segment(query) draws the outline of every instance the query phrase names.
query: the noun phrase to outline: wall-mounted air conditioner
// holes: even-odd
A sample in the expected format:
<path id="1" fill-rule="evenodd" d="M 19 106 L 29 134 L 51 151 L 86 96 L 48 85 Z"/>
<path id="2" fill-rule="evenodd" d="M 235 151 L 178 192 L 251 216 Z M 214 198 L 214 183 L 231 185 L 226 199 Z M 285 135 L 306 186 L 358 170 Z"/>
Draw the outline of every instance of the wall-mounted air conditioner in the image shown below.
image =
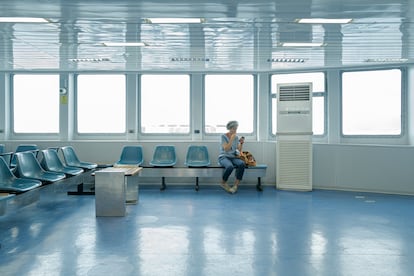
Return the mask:
<path id="1" fill-rule="evenodd" d="M 291 84 L 279 84 L 277 87 L 277 130 L 276 134 L 277 138 L 276 175 L 277 175 L 276 186 L 279 189 L 299 190 L 306 191 L 312 190 L 312 94 L 312 83 L 293 83 Z"/>
<path id="2" fill-rule="evenodd" d="M 309 134 L 312 130 L 312 83 L 299 83 L 295 84 L 279 84 L 277 87 L 277 134 L 287 133 L 289 134 L 296 133 L 305 133 Z"/>

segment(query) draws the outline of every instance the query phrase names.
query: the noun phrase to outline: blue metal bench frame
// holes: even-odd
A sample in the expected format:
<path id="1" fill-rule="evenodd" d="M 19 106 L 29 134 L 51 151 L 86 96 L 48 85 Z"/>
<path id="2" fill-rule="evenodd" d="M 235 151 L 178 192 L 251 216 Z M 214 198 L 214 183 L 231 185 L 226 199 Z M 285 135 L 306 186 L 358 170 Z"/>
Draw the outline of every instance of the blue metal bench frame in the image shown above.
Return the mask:
<path id="1" fill-rule="evenodd" d="M 140 177 L 161 177 L 162 181 L 160 190 L 165 190 L 166 188 L 165 177 L 196 177 L 196 184 L 195 188 L 197 192 L 199 189 L 199 184 L 198 177 L 221 177 L 223 172 L 223 167 L 218 166 L 198 167 L 153 167 L 147 166 L 140 172 Z M 256 189 L 261 192 L 263 189 L 261 181 L 261 178 L 266 175 L 267 165 L 263 164 L 259 164 L 256 166 L 248 167 L 247 166 L 243 177 L 257 177 L 257 182 Z"/>

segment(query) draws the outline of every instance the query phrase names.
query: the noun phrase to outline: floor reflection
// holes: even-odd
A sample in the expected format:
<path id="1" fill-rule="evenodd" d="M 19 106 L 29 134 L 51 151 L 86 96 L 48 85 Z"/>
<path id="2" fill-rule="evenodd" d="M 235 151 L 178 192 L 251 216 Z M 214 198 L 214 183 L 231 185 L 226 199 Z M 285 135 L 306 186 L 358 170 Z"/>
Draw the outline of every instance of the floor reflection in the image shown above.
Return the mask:
<path id="1" fill-rule="evenodd" d="M 96 217 L 94 196 L 68 196 L 61 190 L 45 189 L 39 201 L 0 217 L 0 275 L 101 275 L 105 273 L 116 275 L 326 275 L 409 275 L 413 271 L 414 243 L 414 215 L 412 211 L 414 197 L 327 191 L 314 191 L 309 193 L 278 191 L 268 186 L 262 194 L 251 187 L 244 187 L 235 195 L 227 194 L 217 187 L 205 187 L 197 193 L 192 189 L 170 187 L 167 191 L 160 192 L 157 187 L 140 187 L 140 202 L 136 205 L 127 205 L 127 215 L 123 217 Z"/>

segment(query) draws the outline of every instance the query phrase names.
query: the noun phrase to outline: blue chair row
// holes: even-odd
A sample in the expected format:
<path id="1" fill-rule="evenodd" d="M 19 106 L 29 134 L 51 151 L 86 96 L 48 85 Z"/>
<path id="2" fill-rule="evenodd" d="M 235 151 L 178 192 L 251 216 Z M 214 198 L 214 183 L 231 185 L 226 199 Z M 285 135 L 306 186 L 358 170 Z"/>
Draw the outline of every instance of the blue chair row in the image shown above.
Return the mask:
<path id="1" fill-rule="evenodd" d="M 155 167 L 172 167 L 176 164 L 177 160 L 175 146 L 169 145 L 159 145 L 155 147 L 153 154 L 152 159 L 149 163 L 150 166 Z M 210 165 L 210 161 L 208 151 L 206 146 L 202 146 L 190 145 L 188 148 L 184 164 L 188 167 L 206 167 Z M 124 166 L 140 166 L 144 162 L 143 155 L 143 151 L 142 146 L 125 146 L 122 151 L 120 159 L 113 165 L 117 167 Z M 166 189 L 165 176 L 161 176 L 162 182 L 161 186 L 161 190 Z M 197 188 L 198 186 L 198 177 L 196 177 Z"/>
<path id="2" fill-rule="evenodd" d="M 46 149 L 41 151 L 43 156 L 41 163 L 42 167 L 49 171 L 63 173 L 69 176 L 73 176 L 81 174 L 84 170 L 84 169 L 80 167 L 70 166 L 64 165 L 60 159 L 58 155 L 57 150 L 53 149 Z"/>
<path id="3" fill-rule="evenodd" d="M 6 162 L 3 157 L 0 156 L 0 191 L 4 192 L 15 193 L 20 193 L 28 191 L 38 187 L 42 185 L 41 181 L 35 179 L 31 179 L 17 178 L 13 173 L 9 166 Z"/>
<path id="4" fill-rule="evenodd" d="M 21 145 L 17 148 L 15 153 L 5 153 L 12 156 L 11 160 L 14 160 L 14 165 L 10 166 L 1 156 L 0 167 L 0 191 L 12 192 L 17 193 L 23 192 L 37 187 L 43 183 L 52 183 L 64 179 L 65 177 L 79 175 L 86 169 L 93 169 L 97 167 L 96 163 L 80 161 L 76 154 L 75 150 L 70 146 L 62 147 L 62 152 L 66 165 L 60 160 L 56 149 L 49 148 L 41 151 L 42 155 L 41 163 L 36 156 L 39 150 L 36 145 Z M 0 150 L 4 151 L 0 146 Z"/>
<path id="5" fill-rule="evenodd" d="M 64 179 L 66 176 L 65 174 L 60 172 L 46 171 L 41 165 L 36 157 L 33 152 L 29 151 L 21 152 L 15 153 L 16 161 L 16 173 L 19 177 L 24 178 L 35 179 L 39 180 L 43 182 L 47 182 L 49 183 Z"/>
<path id="6" fill-rule="evenodd" d="M 170 145 L 159 145 L 155 147 L 152 159 L 149 163 L 150 166 L 159 167 L 172 167 L 176 164 L 177 160 L 175 147 Z M 205 167 L 211 165 L 210 161 L 207 146 L 202 146 L 190 145 L 188 148 L 184 164 L 189 167 Z M 142 146 L 124 146 L 121 153 L 120 159 L 116 162 L 115 162 L 114 166 L 140 166 L 144 161 L 143 154 L 143 150 Z"/>
<path id="7" fill-rule="evenodd" d="M 4 192 L 13 193 L 22 193 L 36 188 L 42 185 L 42 181 L 38 179 L 32 178 L 24 178 L 16 176 L 17 172 L 17 157 L 16 153 L 19 153 L 27 151 L 33 156 L 37 153 L 38 149 L 36 145 L 29 145 L 23 144 L 18 146 L 15 152 L 5 152 L 5 147 L 2 143 L 0 146 L 0 154 L 3 156 L 0 156 L 0 191 Z"/>

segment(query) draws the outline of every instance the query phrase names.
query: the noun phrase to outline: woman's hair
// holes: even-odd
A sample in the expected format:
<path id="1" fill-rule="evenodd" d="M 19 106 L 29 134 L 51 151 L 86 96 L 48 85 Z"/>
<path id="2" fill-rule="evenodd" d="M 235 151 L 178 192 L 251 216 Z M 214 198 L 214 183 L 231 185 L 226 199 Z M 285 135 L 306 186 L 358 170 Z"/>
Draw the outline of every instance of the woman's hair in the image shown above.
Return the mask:
<path id="1" fill-rule="evenodd" d="M 238 125 L 239 125 L 237 121 L 229 121 L 226 126 L 227 130 L 230 130 L 231 128 L 238 127 Z"/>

